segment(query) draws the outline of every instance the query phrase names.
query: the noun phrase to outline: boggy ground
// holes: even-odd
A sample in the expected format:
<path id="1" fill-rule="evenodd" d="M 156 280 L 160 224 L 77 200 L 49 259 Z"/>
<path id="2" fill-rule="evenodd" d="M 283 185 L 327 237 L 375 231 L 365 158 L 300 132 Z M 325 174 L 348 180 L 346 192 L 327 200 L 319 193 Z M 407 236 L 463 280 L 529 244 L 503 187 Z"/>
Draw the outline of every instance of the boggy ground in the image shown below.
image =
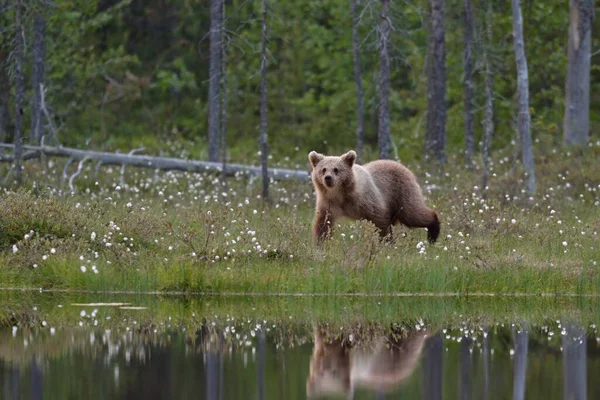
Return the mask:
<path id="1" fill-rule="evenodd" d="M 68 189 L 68 177 L 75 172 L 77 165 L 70 166 L 64 178 L 61 160 L 43 164 L 33 160 L 26 163 L 24 189 L 4 189 L 0 196 L 0 286 L 51 289 L 161 291 L 229 293 L 324 293 L 328 294 L 465 293 L 572 293 L 597 294 L 600 281 L 600 144 L 595 143 L 580 154 L 550 148 L 536 159 L 538 187 L 536 196 L 528 196 L 521 191 L 520 171 L 513 166 L 513 154 L 498 152 L 487 190 L 480 190 L 481 170 L 452 166 L 460 162 L 450 159 L 444 173 L 431 175 L 408 163 L 418 176 L 429 204 L 439 212 L 443 230 L 436 245 L 428 245 L 425 231 L 397 227 L 394 243 L 381 243 L 371 224 L 363 222 L 342 222 L 331 241 L 321 248 L 314 244 L 311 236 L 314 196 L 311 183 L 275 182 L 271 185 L 271 202 L 266 205 L 259 195 L 260 183 L 241 176 L 224 180 L 213 174 L 162 173 L 128 167 L 122 176 L 119 168 L 104 167 L 97 173 L 95 165 L 87 164 L 75 181 L 74 194 Z M 278 163 L 293 168 L 298 165 Z"/>

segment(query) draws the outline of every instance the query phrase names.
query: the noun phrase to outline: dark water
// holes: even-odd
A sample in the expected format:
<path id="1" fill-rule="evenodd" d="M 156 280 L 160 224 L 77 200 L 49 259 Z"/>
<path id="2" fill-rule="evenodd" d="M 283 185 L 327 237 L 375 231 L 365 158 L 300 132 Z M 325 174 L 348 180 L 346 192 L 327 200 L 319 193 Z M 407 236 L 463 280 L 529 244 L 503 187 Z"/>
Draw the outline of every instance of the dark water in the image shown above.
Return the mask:
<path id="1" fill-rule="evenodd" d="M 444 325 L 420 320 L 379 323 L 375 321 L 341 324 L 294 322 L 292 315 L 275 323 L 259 318 L 239 319 L 192 314 L 176 322 L 169 315 L 154 319 L 149 311 L 119 310 L 110 307 L 65 305 L 60 314 L 10 312 L 0 328 L 0 398 L 8 399 L 304 399 L 310 396 L 326 395 L 330 398 L 391 399 L 600 399 L 600 356 L 596 326 L 589 323 L 550 320 L 543 324 L 499 322 L 480 325 L 471 320 Z"/>

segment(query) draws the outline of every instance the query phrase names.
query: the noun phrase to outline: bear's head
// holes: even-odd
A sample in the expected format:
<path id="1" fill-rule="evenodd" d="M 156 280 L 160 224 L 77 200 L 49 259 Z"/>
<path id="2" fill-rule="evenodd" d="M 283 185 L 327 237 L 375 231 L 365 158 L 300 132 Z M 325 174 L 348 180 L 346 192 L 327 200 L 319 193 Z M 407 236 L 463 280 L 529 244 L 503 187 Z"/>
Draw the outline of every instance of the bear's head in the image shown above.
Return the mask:
<path id="1" fill-rule="evenodd" d="M 314 151 L 310 152 L 308 157 L 312 167 L 312 180 L 315 186 L 324 190 L 332 190 L 336 188 L 343 188 L 348 186 L 354 182 L 354 177 L 352 169 L 356 158 L 356 153 L 352 150 L 340 156 L 325 156 Z"/>

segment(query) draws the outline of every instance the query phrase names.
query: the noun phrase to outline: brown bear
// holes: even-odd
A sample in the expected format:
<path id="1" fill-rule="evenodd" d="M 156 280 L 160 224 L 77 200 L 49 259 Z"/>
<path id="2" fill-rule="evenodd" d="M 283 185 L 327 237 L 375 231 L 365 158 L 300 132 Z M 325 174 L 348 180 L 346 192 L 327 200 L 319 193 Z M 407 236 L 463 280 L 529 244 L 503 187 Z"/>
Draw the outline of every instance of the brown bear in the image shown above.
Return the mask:
<path id="1" fill-rule="evenodd" d="M 348 399 L 353 399 L 356 389 L 366 389 L 376 391 L 382 394 L 390 393 L 407 382 L 411 377 L 418 364 L 429 334 L 426 330 L 412 330 L 404 334 L 392 331 L 387 334 L 380 334 L 374 337 L 370 345 L 363 346 L 359 345 L 351 347 L 348 342 L 338 339 L 328 342 L 323 332 L 316 326 L 313 333 L 315 341 L 309 367 L 309 376 L 306 383 L 307 398 L 318 397 L 325 395 L 344 395 Z"/>
<path id="2" fill-rule="evenodd" d="M 339 156 L 325 156 L 314 151 L 308 153 L 312 169 L 311 178 L 316 191 L 316 208 L 312 234 L 319 241 L 329 238 L 335 221 L 340 217 L 346 217 L 356 220 L 364 219 L 372 222 L 380 231 L 382 237 L 389 235 L 394 224 L 401 223 L 411 228 L 420 227 L 428 228 L 428 241 L 433 243 L 437 240 L 440 230 L 440 224 L 436 212 L 426 206 L 421 189 L 413 173 L 400 163 L 390 160 L 379 160 L 368 163 L 363 166 L 355 164 L 356 154 L 353 150 Z"/>

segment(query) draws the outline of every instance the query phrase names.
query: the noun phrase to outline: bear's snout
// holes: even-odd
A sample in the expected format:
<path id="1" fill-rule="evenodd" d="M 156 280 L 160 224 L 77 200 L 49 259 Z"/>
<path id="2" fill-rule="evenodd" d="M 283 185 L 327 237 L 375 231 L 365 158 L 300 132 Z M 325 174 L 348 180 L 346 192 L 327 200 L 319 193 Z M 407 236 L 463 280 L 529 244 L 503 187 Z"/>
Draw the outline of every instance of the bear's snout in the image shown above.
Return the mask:
<path id="1" fill-rule="evenodd" d="M 332 186 L 333 184 L 333 177 L 329 175 L 328 175 L 326 176 L 325 176 L 324 180 L 326 185 L 328 186 Z"/>

